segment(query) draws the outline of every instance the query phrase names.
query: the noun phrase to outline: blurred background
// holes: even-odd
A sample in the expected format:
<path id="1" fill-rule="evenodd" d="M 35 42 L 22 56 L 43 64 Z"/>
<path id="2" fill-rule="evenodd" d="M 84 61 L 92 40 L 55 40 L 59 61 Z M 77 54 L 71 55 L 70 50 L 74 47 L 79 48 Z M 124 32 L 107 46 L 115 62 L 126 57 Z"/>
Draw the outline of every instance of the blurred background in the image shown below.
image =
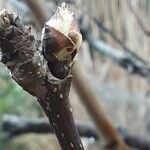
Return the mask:
<path id="1" fill-rule="evenodd" d="M 150 67 L 149 63 L 150 51 L 150 0 L 69 0 L 64 1 L 68 3 L 71 9 L 75 13 L 80 25 L 82 33 L 88 33 L 83 36 L 84 40 L 78 55 L 78 60 L 85 69 L 85 72 L 89 81 L 92 85 L 94 89 L 99 95 L 99 100 L 104 106 L 109 117 L 116 127 L 120 127 L 124 128 L 130 132 L 135 133 L 144 138 L 150 139 Z M 6 115 L 13 115 L 30 119 L 45 117 L 43 112 L 36 100 L 19 86 L 11 79 L 11 75 L 4 65 L 0 63 L 0 126 L 3 126 L 3 122 Z M 44 149 L 59 150 L 60 148 L 54 135 L 44 134 L 25 134 L 9 139 L 2 140 L 8 135 L 1 127 L 0 134 L 0 150 L 39 150 Z M 29 27 L 32 26 L 32 31 L 38 40 L 40 40 L 41 30 L 41 26 L 38 19 L 34 15 L 33 10 L 29 6 L 27 0 L 0 0 L 0 9 L 6 8 L 6 9 L 15 11 L 20 14 L 24 24 Z M 93 127 L 95 126 L 86 108 L 80 99 L 74 87 L 72 85 L 70 95 L 70 99 L 74 116 L 77 122 L 82 122 L 89 124 Z M 63 0 L 43 0 L 41 1 L 36 1 L 44 10 L 45 15 L 48 19 L 53 15 L 57 8 L 62 4 Z M 83 142 L 87 150 L 96 150 L 100 149 L 100 143 L 91 137 L 92 138 L 83 138 Z M 88 34 L 96 41 L 106 44 L 99 48 L 95 48 L 91 43 L 93 43 L 85 36 Z M 109 45 L 110 51 L 106 51 Z"/>

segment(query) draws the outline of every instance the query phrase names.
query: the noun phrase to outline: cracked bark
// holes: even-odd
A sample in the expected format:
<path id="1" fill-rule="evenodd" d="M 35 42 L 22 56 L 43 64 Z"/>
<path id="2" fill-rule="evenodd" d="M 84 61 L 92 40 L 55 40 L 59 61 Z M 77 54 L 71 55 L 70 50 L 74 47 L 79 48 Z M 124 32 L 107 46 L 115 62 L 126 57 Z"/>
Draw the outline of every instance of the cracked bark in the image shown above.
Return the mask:
<path id="1" fill-rule="evenodd" d="M 72 150 L 70 149 L 78 150 L 82 150 L 84 149 L 81 142 L 78 132 L 75 125 L 71 109 L 70 110 L 69 96 L 69 92 L 72 78 L 70 74 L 63 80 L 56 79 L 49 71 L 46 60 L 44 58 L 40 49 L 40 44 L 34 37 L 31 33 L 31 29 L 26 29 L 21 22 L 20 18 L 13 12 L 8 11 L 4 10 L 0 12 L 0 49 L 2 57 L 2 61 L 11 73 L 12 77 L 21 87 L 32 95 L 38 98 L 38 101 L 49 119 L 49 120 L 52 125 L 57 137 L 61 147 L 64 150 Z"/>

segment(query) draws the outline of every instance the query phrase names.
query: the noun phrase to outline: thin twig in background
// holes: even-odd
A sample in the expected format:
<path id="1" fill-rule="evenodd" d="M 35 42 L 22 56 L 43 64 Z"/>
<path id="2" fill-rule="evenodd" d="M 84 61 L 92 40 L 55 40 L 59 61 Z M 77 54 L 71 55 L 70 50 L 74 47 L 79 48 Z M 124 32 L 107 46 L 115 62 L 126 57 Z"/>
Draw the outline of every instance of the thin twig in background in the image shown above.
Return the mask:
<path id="1" fill-rule="evenodd" d="M 133 134 L 133 133 L 125 129 L 120 127 L 119 129 L 118 127 L 118 131 L 120 132 L 127 144 L 134 148 L 138 149 L 139 150 L 149 150 L 150 148 L 150 143 L 149 139 L 142 137 L 138 136 L 137 134 Z"/>
<path id="2" fill-rule="evenodd" d="M 104 24 L 102 23 L 103 22 L 96 18 L 92 19 L 94 20 L 100 29 L 103 29 L 101 30 L 108 34 L 120 45 L 126 50 L 131 51 L 125 44 L 125 43 L 116 37 L 116 36 L 111 30 L 104 26 Z"/>
<path id="3" fill-rule="evenodd" d="M 130 56 L 130 53 L 125 53 L 120 50 L 116 50 L 106 43 L 100 40 L 93 37 L 89 30 L 83 29 L 81 30 L 83 37 L 83 39 L 87 40 L 89 44 L 91 47 L 92 48 L 101 54 L 102 54 L 110 58 L 115 62 L 117 63 L 122 67 L 128 71 L 132 74 L 136 74 L 140 76 L 145 78 L 146 79 L 150 79 L 150 67 L 149 63 L 143 62 L 144 61 L 140 59 L 133 53 L 132 52 Z"/>
<path id="4" fill-rule="evenodd" d="M 131 55 L 136 59 L 139 61 L 141 61 L 143 63 L 147 63 L 144 59 L 139 56 L 134 52 L 135 50 L 134 51 L 131 49 L 122 41 L 117 37 L 116 36 L 111 30 L 104 26 L 102 22 L 96 18 L 94 18 L 94 20 L 100 28 L 101 29 L 106 33 L 110 35 L 120 46 L 124 49 L 127 55 Z"/>
<path id="5" fill-rule="evenodd" d="M 30 133 L 34 133 L 38 134 L 43 133 L 51 133 L 53 134 L 54 132 L 52 127 L 49 123 L 49 122 L 46 118 L 30 119 L 29 119 L 25 117 L 21 117 L 10 115 L 4 115 L 2 119 L 2 130 L 8 133 L 9 137 L 11 138 L 15 137 L 19 135 Z M 83 123 L 77 122 L 79 123 L 76 123 L 77 128 L 81 137 L 91 138 L 91 137 L 95 139 L 96 141 L 98 138 L 98 136 L 95 129 L 90 125 L 87 123 Z"/>
<path id="6" fill-rule="evenodd" d="M 52 133 L 53 135 L 53 130 L 51 125 L 50 127 L 48 120 L 47 120 L 44 118 L 34 119 L 30 119 L 23 117 L 19 117 L 11 115 L 4 115 L 2 119 L 2 131 L 4 131 L 6 136 L 6 140 L 10 139 L 23 134 L 33 133 L 38 134 L 43 133 L 47 134 L 48 133 Z M 139 136 L 132 133 L 127 130 L 120 127 L 119 126 L 118 130 L 125 141 L 130 147 L 139 149 L 140 150 L 145 150 L 150 149 L 150 141 L 147 139 L 143 137 L 139 137 Z M 87 124 L 89 123 L 77 123 L 76 125 L 80 134 L 80 136 L 88 138 L 93 138 L 96 140 L 100 140 L 97 134 L 97 131 L 90 125 Z M 3 139 L 5 139 L 5 136 L 3 136 Z"/>

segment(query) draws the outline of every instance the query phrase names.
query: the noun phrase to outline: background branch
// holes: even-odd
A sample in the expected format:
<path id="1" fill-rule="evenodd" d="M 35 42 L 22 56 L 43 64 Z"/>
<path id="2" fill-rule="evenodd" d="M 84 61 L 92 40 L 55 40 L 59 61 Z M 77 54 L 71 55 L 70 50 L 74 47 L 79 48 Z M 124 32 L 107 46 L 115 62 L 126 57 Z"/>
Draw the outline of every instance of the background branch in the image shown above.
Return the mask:
<path id="1" fill-rule="evenodd" d="M 123 128 L 118 128 L 119 133 L 120 132 L 127 144 L 134 148 L 136 148 L 140 150 L 149 150 L 150 148 L 150 143 L 149 139 L 142 137 L 141 137 L 136 134 L 132 134 L 134 133 L 130 132 Z"/>
<path id="2" fill-rule="evenodd" d="M 49 121 L 45 118 L 34 119 L 30 119 L 23 117 L 19 117 L 11 115 L 5 115 L 2 119 L 2 130 L 6 132 L 7 132 L 10 138 L 20 135 L 30 133 L 34 133 L 38 134 L 43 133 L 53 133 L 53 129 L 51 125 L 49 125 Z M 76 123 L 77 128 L 81 137 L 86 137 L 88 138 L 93 137 L 95 140 L 98 139 L 98 136 L 95 129 L 90 125 L 86 123 Z"/>
<path id="3" fill-rule="evenodd" d="M 108 142 L 109 143 L 115 143 L 113 142 L 117 143 L 115 144 L 110 148 L 115 148 L 116 150 L 123 149 L 121 150 L 126 150 L 127 148 L 127 147 L 122 138 L 119 134 L 118 132 L 113 125 L 111 121 L 110 121 L 102 103 L 100 103 L 99 97 L 95 91 L 92 87 L 92 85 L 87 78 L 85 74 L 84 68 L 80 67 L 82 66 L 78 64 L 79 65 L 75 65 L 74 68 L 73 73 L 75 77 L 73 81 L 73 84 L 80 97 L 82 101 L 86 107 L 97 127 Z"/>
<path id="4" fill-rule="evenodd" d="M 38 134 L 43 133 L 53 133 L 53 130 L 51 125 L 50 127 L 48 120 L 44 119 L 46 118 L 34 119 L 30 119 L 23 117 L 19 117 L 11 115 L 4 115 L 2 121 L 2 130 L 6 132 L 10 138 L 16 137 L 16 136 L 29 133 L 34 133 Z M 125 141 L 128 145 L 128 146 L 142 150 L 150 149 L 150 141 L 147 139 L 134 134 L 123 128 L 119 127 L 118 130 L 121 135 Z M 80 136 L 84 137 L 89 138 L 93 137 L 95 140 L 99 140 L 97 133 L 97 131 L 90 125 L 86 123 L 76 123 L 77 128 L 79 132 Z"/>
<path id="5" fill-rule="evenodd" d="M 137 56 L 137 55 L 132 52 L 133 53 L 125 53 L 120 50 L 117 50 L 113 48 L 109 45 L 102 41 L 93 37 L 89 30 L 83 29 L 81 31 L 84 39 L 87 40 L 90 46 L 90 47 L 99 52 L 99 53 L 104 55 L 110 58 L 115 62 L 117 63 L 122 67 L 127 70 L 132 74 L 136 74 L 141 76 L 147 79 L 149 79 L 150 77 L 150 68 L 149 63 L 148 63 L 144 61 L 138 57 Z"/>
<path id="6" fill-rule="evenodd" d="M 125 52 L 127 55 L 131 55 L 139 61 L 143 62 L 144 63 L 148 63 L 146 61 L 135 53 L 132 51 L 134 50 L 132 50 L 121 40 L 117 37 L 116 36 L 111 30 L 104 26 L 104 25 L 101 21 L 96 18 L 94 18 L 94 20 L 100 28 L 101 29 L 106 33 L 112 37 L 125 51 Z"/>
<path id="7" fill-rule="evenodd" d="M 42 5 L 40 1 L 35 2 L 35 0 L 25 0 L 25 1 L 27 5 L 31 10 L 35 16 L 35 17 L 37 20 L 41 28 L 43 28 L 45 23 L 48 19 L 47 13 L 45 13 L 45 10 L 44 12 L 41 6 Z"/>

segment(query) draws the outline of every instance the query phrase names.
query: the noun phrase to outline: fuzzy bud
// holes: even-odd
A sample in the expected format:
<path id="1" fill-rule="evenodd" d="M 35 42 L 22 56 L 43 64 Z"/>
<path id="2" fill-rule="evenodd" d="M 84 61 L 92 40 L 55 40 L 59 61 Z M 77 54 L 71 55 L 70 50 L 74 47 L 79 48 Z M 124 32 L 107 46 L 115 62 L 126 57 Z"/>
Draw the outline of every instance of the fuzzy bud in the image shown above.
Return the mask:
<path id="1" fill-rule="evenodd" d="M 82 41 L 82 36 L 78 28 L 78 25 L 76 19 L 75 21 L 75 17 L 74 13 L 70 12 L 69 8 L 68 7 L 64 2 L 61 7 L 59 7 L 55 14 L 52 17 L 49 21 L 47 21 L 42 31 L 42 44 L 43 54 L 45 58 L 48 62 L 49 67 L 52 73 L 54 72 L 58 72 L 53 74 L 54 75 L 57 77 L 61 74 L 65 73 L 66 74 L 62 75 L 64 77 L 58 77 L 60 78 L 64 78 L 68 74 L 68 70 L 70 70 L 67 67 L 68 64 L 69 66 L 73 59 L 81 45 Z M 67 71 L 67 73 L 64 72 Z M 63 63 L 64 61 L 64 65 Z"/>

